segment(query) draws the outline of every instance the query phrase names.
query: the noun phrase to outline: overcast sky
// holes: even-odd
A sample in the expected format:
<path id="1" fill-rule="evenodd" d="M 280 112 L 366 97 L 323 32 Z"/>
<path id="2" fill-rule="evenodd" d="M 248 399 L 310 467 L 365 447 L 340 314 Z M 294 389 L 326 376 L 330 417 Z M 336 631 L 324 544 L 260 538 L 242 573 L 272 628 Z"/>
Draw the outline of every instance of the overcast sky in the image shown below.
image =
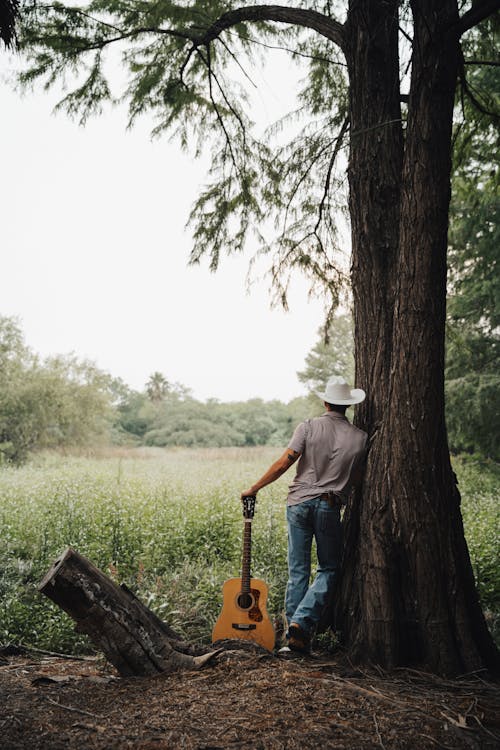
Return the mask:
<path id="1" fill-rule="evenodd" d="M 271 310 L 267 280 L 256 281 L 247 294 L 246 278 L 249 256 L 225 259 L 216 275 L 209 272 L 207 263 L 189 268 L 190 234 L 184 227 L 199 186 L 203 184 L 207 162 L 197 162 L 165 138 L 151 142 L 151 122 L 143 121 L 131 131 L 125 131 L 126 112 L 115 109 L 81 127 L 62 113 L 51 114 L 57 96 L 40 92 L 21 97 L 0 79 L 0 131 L 2 150 L 0 185 L 1 238 L 0 315 L 18 316 L 28 345 L 42 356 L 73 352 L 140 390 L 154 370 L 189 387 L 198 399 L 245 400 L 254 397 L 288 400 L 305 392 L 295 375 L 316 340 L 323 313 L 322 301 L 307 299 L 307 284 L 297 277 L 290 298 L 291 311 Z M 272 108 L 286 107 L 280 70 L 259 81 L 266 95 L 260 114 L 264 123 Z"/>

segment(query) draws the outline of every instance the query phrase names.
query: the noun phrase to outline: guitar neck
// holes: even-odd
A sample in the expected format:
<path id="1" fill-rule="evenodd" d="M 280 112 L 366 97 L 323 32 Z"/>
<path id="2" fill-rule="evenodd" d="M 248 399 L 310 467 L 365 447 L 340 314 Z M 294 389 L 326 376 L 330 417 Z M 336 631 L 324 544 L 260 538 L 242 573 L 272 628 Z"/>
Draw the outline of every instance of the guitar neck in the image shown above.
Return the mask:
<path id="1" fill-rule="evenodd" d="M 252 523 L 251 519 L 245 519 L 244 525 L 243 542 L 241 585 L 242 593 L 250 593 L 250 580 L 251 576 L 250 572 L 251 564 L 251 531 Z"/>

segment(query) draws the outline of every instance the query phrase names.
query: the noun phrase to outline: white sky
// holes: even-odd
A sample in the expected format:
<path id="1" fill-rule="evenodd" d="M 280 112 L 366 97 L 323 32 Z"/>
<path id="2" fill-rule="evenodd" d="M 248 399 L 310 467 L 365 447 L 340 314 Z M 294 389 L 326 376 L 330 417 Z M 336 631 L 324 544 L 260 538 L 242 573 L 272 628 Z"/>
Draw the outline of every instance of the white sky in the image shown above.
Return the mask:
<path id="1" fill-rule="evenodd" d="M 254 284 L 248 295 L 245 282 L 249 257 L 224 258 L 216 275 L 209 272 L 207 263 L 189 268 L 190 234 L 183 229 L 199 186 L 204 182 L 206 163 L 196 162 L 165 139 L 150 141 L 151 122 L 144 121 L 131 131 L 125 130 L 125 111 L 112 110 L 81 128 L 64 114 L 51 114 L 57 95 L 41 92 L 20 97 L 0 78 L 0 219 L 1 223 L 0 314 L 19 316 L 27 344 L 42 356 L 73 352 L 141 390 L 152 371 L 161 371 L 168 379 L 189 386 L 198 399 L 245 400 L 254 397 L 288 399 L 306 393 L 295 375 L 316 340 L 323 313 L 321 301 L 307 299 L 307 284 L 297 277 L 290 299 L 291 311 L 271 310 L 267 279 Z M 285 106 L 283 80 L 278 69 L 270 80 L 261 81 L 272 105 L 262 103 L 262 113 Z"/>

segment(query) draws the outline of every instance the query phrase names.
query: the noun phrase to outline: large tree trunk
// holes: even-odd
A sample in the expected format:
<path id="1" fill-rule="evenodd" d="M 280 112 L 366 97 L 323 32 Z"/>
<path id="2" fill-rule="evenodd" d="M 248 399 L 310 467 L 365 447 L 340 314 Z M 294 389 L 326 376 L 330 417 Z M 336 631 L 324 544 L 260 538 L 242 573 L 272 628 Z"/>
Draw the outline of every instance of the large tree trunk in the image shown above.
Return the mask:
<path id="1" fill-rule="evenodd" d="M 216 652 L 194 656 L 192 647 L 182 641 L 174 631 L 136 598 L 126 586 L 119 586 L 106 576 L 88 560 L 69 547 L 55 562 L 39 586 L 39 590 L 55 602 L 76 621 L 76 629 L 88 635 L 96 647 L 101 650 L 122 676 L 146 676 L 181 669 L 197 669 L 209 660 Z"/>
<path id="2" fill-rule="evenodd" d="M 414 664 L 449 675 L 488 666 L 499 669 L 498 653 L 486 628 L 476 593 L 461 520 L 459 495 L 449 459 L 444 412 L 444 349 L 447 229 L 451 159 L 451 124 L 458 58 L 458 39 L 448 30 L 458 18 L 456 0 L 413 0 L 414 32 L 411 85 L 402 171 L 398 136 L 388 122 L 395 107 L 393 78 L 388 75 L 387 56 L 380 54 L 380 37 L 397 49 L 394 37 L 389 40 L 389 14 L 397 30 L 397 3 L 356 0 L 352 5 L 349 23 L 349 67 L 353 91 L 350 169 L 357 383 L 377 396 L 358 416 L 358 424 L 370 433 L 371 445 L 364 487 L 346 517 L 345 553 L 337 616 L 353 658 L 372 660 L 387 667 Z M 387 75 L 386 96 L 379 96 L 375 83 Z M 373 195 L 385 196 L 385 217 Z M 393 195 L 388 192 L 387 177 L 394 174 Z M 384 167 L 372 160 L 376 152 Z"/>
<path id="3" fill-rule="evenodd" d="M 349 71 L 351 132 L 349 166 L 350 207 L 352 242 L 352 284 L 354 303 L 356 383 L 368 391 L 368 398 L 357 410 L 357 424 L 369 432 L 371 445 L 364 492 L 357 492 L 356 500 L 347 510 L 344 536 L 347 555 L 344 561 L 337 621 L 354 656 L 377 659 L 372 642 L 377 621 L 384 615 L 375 609 L 375 596 L 384 601 L 390 597 L 390 580 L 378 576 L 376 560 L 383 559 L 385 540 L 374 517 L 374 510 L 383 506 L 378 454 L 381 446 L 380 433 L 385 418 L 390 388 L 395 269 L 399 245 L 399 208 L 403 151 L 400 96 L 398 46 L 398 0 L 364 0 L 351 2 L 346 27 L 346 55 Z"/>

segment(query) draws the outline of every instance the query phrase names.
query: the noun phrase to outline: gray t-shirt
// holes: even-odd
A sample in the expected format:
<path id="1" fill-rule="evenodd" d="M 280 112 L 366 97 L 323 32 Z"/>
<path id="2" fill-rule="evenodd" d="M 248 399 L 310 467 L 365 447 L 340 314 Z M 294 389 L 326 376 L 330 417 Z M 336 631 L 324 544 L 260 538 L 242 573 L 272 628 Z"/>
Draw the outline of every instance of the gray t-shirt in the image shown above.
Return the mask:
<path id="1" fill-rule="evenodd" d="M 367 434 L 354 426 L 341 414 L 329 411 L 319 417 L 308 420 L 298 425 L 288 446 L 291 449 L 301 454 L 297 467 L 297 473 L 289 489 L 287 505 L 295 505 L 329 491 L 337 492 L 346 502 L 351 486 L 351 478 L 354 472 L 365 459 L 367 440 Z"/>

